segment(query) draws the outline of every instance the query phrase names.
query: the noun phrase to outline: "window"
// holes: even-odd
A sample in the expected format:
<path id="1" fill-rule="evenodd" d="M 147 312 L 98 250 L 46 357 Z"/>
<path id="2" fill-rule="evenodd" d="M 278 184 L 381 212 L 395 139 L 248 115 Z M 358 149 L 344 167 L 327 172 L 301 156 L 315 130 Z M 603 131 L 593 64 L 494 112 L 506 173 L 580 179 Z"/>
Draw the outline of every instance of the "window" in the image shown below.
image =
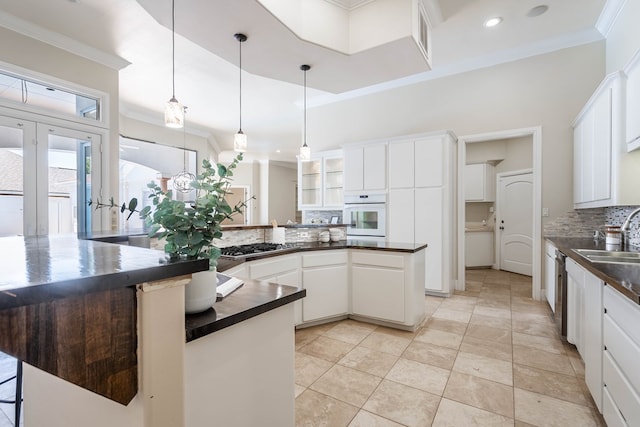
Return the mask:
<path id="1" fill-rule="evenodd" d="M 59 113 L 69 116 L 79 117 L 96 121 L 101 121 L 101 102 L 100 98 L 77 93 L 63 88 L 22 77 L 0 70 L 0 98 L 4 100 Z"/>
<path id="2" fill-rule="evenodd" d="M 135 196 L 138 200 L 138 210 L 152 203 L 149 197 L 150 191 L 147 184 L 153 181 L 163 189 L 173 189 L 172 176 L 185 169 L 196 176 L 197 155 L 195 151 L 162 145 L 152 142 L 121 136 L 120 141 L 120 150 L 119 173 L 120 178 L 119 191 L 119 198 L 121 202 L 127 202 Z M 128 221 L 125 216 L 120 216 L 119 228 L 127 230 L 142 230 L 144 226 L 143 222 L 135 213 Z M 177 200 L 189 201 L 195 199 L 195 190 L 188 193 L 183 193 L 173 190 L 173 197 Z"/>

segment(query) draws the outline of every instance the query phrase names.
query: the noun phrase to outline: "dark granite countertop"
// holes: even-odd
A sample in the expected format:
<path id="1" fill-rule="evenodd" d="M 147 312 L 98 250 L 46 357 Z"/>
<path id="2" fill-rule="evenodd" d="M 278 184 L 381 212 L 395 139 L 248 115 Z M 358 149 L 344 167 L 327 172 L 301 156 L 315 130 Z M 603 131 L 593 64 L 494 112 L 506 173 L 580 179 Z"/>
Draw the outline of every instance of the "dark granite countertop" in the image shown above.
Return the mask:
<path id="1" fill-rule="evenodd" d="M 554 246 L 573 260 L 593 274 L 613 287 L 621 293 L 636 303 L 640 305 L 640 265 L 633 264 L 593 263 L 573 251 L 572 249 L 592 249 L 607 250 L 604 240 L 595 241 L 590 238 L 577 238 L 547 237 L 547 239 L 554 244 Z M 625 251 L 636 252 L 640 252 L 640 248 L 625 248 Z"/>
<path id="2" fill-rule="evenodd" d="M 186 341 L 189 342 L 225 328 L 232 326 L 243 321 L 288 304 L 305 297 L 307 293 L 305 289 L 262 281 L 244 279 L 244 284 L 221 301 L 216 302 L 212 308 L 202 313 L 187 315 L 185 320 L 186 332 Z"/>
<path id="3" fill-rule="evenodd" d="M 167 255 L 160 251 L 80 239 L 73 235 L 52 235 L 39 237 L 0 237 L 0 309 L 17 307 L 49 301 L 70 296 L 131 286 L 148 281 L 160 280 L 206 270 L 208 266 L 208 260 L 184 260 L 170 261 Z"/>
<path id="4" fill-rule="evenodd" d="M 396 252 L 414 253 L 426 248 L 428 244 L 414 244 L 387 242 L 379 242 L 351 239 L 334 242 L 304 242 L 290 243 L 291 247 L 287 249 L 269 252 L 256 253 L 255 255 L 245 256 L 242 260 L 238 260 L 224 257 L 221 257 L 218 262 L 218 270 L 223 271 L 245 261 L 250 261 L 272 257 L 292 253 L 308 251 L 346 249 L 361 249 Z M 232 261 L 236 263 L 232 265 L 226 263 Z"/>

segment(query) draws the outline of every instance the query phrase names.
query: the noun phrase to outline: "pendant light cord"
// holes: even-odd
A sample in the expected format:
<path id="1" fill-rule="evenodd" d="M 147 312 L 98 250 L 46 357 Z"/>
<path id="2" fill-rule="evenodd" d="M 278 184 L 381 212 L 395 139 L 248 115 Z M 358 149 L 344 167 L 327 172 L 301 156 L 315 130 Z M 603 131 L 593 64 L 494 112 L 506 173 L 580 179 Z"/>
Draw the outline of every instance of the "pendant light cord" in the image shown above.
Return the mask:
<path id="1" fill-rule="evenodd" d="M 175 0 L 172 0 L 172 99 L 175 99 Z"/>
<path id="2" fill-rule="evenodd" d="M 240 40 L 239 43 L 239 130 L 242 131 L 242 40 Z"/>
<path id="3" fill-rule="evenodd" d="M 307 144 L 306 136 L 307 132 L 307 79 L 306 81 L 307 73 L 307 69 L 304 69 L 304 140 L 304 144 L 302 145 L 306 146 Z"/>

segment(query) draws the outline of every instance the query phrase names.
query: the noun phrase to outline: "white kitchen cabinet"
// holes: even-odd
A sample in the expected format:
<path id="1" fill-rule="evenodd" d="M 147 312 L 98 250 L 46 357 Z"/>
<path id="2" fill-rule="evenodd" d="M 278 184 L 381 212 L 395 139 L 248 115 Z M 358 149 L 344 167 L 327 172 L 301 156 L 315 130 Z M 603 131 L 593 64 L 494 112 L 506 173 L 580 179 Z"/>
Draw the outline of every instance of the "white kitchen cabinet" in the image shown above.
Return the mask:
<path id="1" fill-rule="evenodd" d="M 412 139 L 401 141 L 394 141 L 388 145 L 388 154 L 389 158 L 388 167 L 389 189 L 405 189 L 414 187 L 415 164 L 413 160 L 415 156 L 414 153 L 414 141 Z"/>
<path id="2" fill-rule="evenodd" d="M 465 234 L 465 267 L 481 267 L 492 266 L 494 262 L 494 231 L 467 231 Z"/>
<path id="3" fill-rule="evenodd" d="M 456 205 L 455 188 L 455 139 L 451 133 L 437 133 L 389 141 L 390 167 L 395 163 L 395 168 L 389 170 L 390 187 L 387 214 L 387 241 L 416 244 L 427 243 L 426 256 L 425 292 L 438 295 L 449 295 L 453 288 L 454 268 L 453 264 L 455 247 L 454 234 L 455 219 L 453 213 Z M 413 187 L 409 179 L 404 173 L 397 175 L 395 169 L 401 167 L 414 172 Z M 404 159 L 405 166 L 399 160 L 400 153 L 406 154 L 414 152 L 413 160 Z M 391 160 L 391 152 L 395 153 L 395 160 Z M 409 144 L 413 140 L 413 149 Z"/>
<path id="4" fill-rule="evenodd" d="M 413 254 L 360 250 L 352 250 L 351 257 L 351 293 L 352 303 L 351 310 L 355 319 L 361 317 L 376 322 L 388 322 L 412 330 L 419 326 L 425 316 L 424 307 L 424 255 L 420 252 Z"/>
<path id="5" fill-rule="evenodd" d="M 583 360 L 585 364 L 585 381 L 600 412 L 602 412 L 602 398 L 603 384 L 602 359 L 603 355 L 602 351 L 603 347 L 603 294 L 604 282 L 592 274 L 585 270 L 584 295 L 584 308 L 582 321 L 584 325 L 583 330 L 583 338 L 584 342 L 583 349 Z"/>
<path id="6" fill-rule="evenodd" d="M 495 168 L 493 165 L 486 163 L 480 163 L 478 164 L 471 164 L 465 165 L 465 201 L 470 202 L 494 202 L 495 200 L 496 181 Z"/>
<path id="7" fill-rule="evenodd" d="M 341 150 L 334 150 L 330 151 L 314 153 L 310 161 L 298 161 L 298 210 L 317 209 L 342 209 L 343 205 L 343 155 Z"/>
<path id="8" fill-rule="evenodd" d="M 321 251 L 302 254 L 302 284 L 308 293 L 302 301 L 302 322 L 309 322 L 348 314 L 349 289 L 348 252 L 340 250 L 338 251 Z"/>
<path id="9" fill-rule="evenodd" d="M 640 307 L 614 289 L 610 286 L 605 286 L 603 295 L 604 305 L 603 328 L 603 339 L 604 347 L 602 368 L 603 372 L 604 392 L 604 400 L 603 415 L 608 425 L 621 425 L 636 426 L 640 425 L 640 366 L 637 362 L 640 358 L 640 331 L 637 326 L 640 322 Z"/>
<path id="10" fill-rule="evenodd" d="M 602 411 L 602 393 L 603 385 L 602 374 L 603 322 L 603 292 L 604 282 L 589 272 L 571 259 L 567 257 L 566 261 L 567 279 L 567 340 L 576 346 L 585 364 L 585 381 L 599 410 Z"/>
<path id="11" fill-rule="evenodd" d="M 640 148 L 640 58 L 640 49 L 625 68 L 624 71 L 627 77 L 626 86 L 626 118 L 625 122 L 626 128 L 626 133 L 627 151 L 632 151 Z"/>
<path id="12" fill-rule="evenodd" d="M 546 298 L 551 309 L 555 315 L 556 291 L 556 247 L 551 242 L 547 241 L 545 244 L 545 259 L 544 282 Z"/>
<path id="13" fill-rule="evenodd" d="M 255 280 L 261 280 L 279 284 L 292 286 L 301 287 L 301 263 L 299 254 L 288 254 L 244 263 L 246 273 L 246 277 Z M 295 301 L 294 306 L 295 325 L 302 323 L 302 301 Z"/>
<path id="14" fill-rule="evenodd" d="M 344 152 L 344 191 L 356 192 L 369 191 L 382 191 L 386 190 L 387 170 L 387 157 L 386 153 L 387 147 L 386 143 L 372 143 L 367 145 L 345 147 Z"/>
<path id="15" fill-rule="evenodd" d="M 625 132 L 624 125 L 625 117 L 624 91 L 626 84 L 626 77 L 621 71 L 607 76 L 596 90 L 573 123 L 574 133 L 574 209 L 613 206 L 636 205 L 640 204 L 640 195 L 634 183 L 640 179 L 640 153 L 627 153 L 627 146 L 624 136 Z"/>
<path id="16" fill-rule="evenodd" d="M 388 194 L 387 213 L 388 220 L 387 233 L 387 240 L 390 242 L 405 243 L 414 243 L 414 205 L 415 197 L 413 188 L 405 188 L 403 189 L 390 189 Z"/>
<path id="17" fill-rule="evenodd" d="M 583 340 L 583 322 L 580 320 L 583 319 L 584 295 L 584 269 L 571 259 L 566 258 L 567 282 L 567 341 L 574 344 L 582 357 L 584 357 Z"/>

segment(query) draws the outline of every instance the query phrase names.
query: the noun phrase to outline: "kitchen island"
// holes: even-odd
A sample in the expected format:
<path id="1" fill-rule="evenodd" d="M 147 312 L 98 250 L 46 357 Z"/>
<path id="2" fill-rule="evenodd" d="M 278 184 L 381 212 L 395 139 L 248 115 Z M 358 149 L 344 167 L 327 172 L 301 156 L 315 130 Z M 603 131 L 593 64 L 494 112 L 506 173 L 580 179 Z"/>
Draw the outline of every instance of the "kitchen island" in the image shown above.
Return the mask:
<path id="1" fill-rule="evenodd" d="M 206 322 L 199 321 L 199 338 L 187 343 L 189 316 L 184 315 L 184 287 L 193 272 L 206 270 L 208 262 L 201 260 L 171 261 L 160 251 L 77 239 L 73 235 L 0 239 L 2 278 L 0 282 L 0 350 L 24 360 L 24 420 L 26 426 L 151 426 L 158 427 L 201 426 L 203 419 L 220 420 L 223 425 L 248 425 L 256 420 L 247 420 L 247 414 L 275 425 L 293 425 L 293 370 L 294 336 L 292 302 L 304 296 L 304 291 L 292 287 L 250 281 L 218 304 L 220 315 L 210 308 Z"/>

